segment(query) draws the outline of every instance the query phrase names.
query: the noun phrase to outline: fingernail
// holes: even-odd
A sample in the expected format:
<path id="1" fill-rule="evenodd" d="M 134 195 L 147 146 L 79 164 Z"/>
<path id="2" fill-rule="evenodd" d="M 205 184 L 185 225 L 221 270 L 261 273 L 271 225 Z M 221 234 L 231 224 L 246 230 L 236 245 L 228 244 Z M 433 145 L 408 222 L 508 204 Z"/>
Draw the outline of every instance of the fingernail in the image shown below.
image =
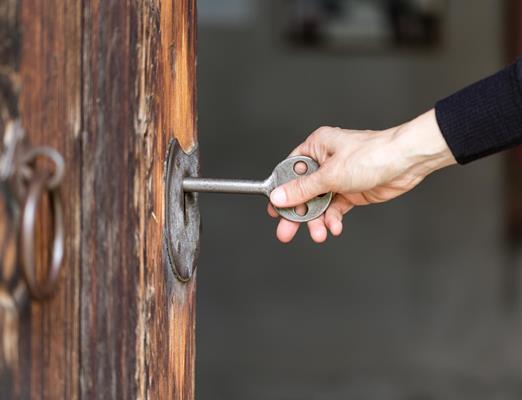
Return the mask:
<path id="1" fill-rule="evenodd" d="M 285 191 L 281 188 L 276 188 L 276 189 L 272 191 L 270 197 L 273 204 L 277 205 L 281 205 L 285 203 L 286 201 L 286 196 Z"/>

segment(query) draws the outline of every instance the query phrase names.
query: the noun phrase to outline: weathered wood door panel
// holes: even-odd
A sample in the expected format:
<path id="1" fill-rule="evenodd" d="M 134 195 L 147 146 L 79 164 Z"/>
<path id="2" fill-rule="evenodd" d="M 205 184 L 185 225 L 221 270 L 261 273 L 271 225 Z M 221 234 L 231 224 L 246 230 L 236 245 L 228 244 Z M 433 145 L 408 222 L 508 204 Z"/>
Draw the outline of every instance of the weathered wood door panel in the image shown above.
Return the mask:
<path id="1" fill-rule="evenodd" d="M 66 209 L 66 253 L 59 286 L 55 297 L 44 303 L 33 303 L 20 313 L 20 324 L 16 334 L 19 358 L 12 359 L 0 352 L 0 398 L 68 399 L 91 398 L 192 399 L 194 395 L 194 348 L 195 278 L 183 284 L 174 277 L 164 251 L 164 161 L 169 141 L 175 137 L 187 153 L 197 149 L 195 90 L 196 0 L 52 0 L 48 1 L 0 0 L 0 43 L 10 43 L 0 49 L 1 82 L 13 90 L 2 99 L 16 105 L 17 112 L 0 113 L 0 128 L 18 113 L 32 144 L 50 144 L 63 154 L 67 163 L 67 173 L 61 189 Z M 46 231 L 42 228 L 39 252 L 45 255 Z M 0 305 L 0 334 L 4 335 L 6 327 L 2 325 Z"/>

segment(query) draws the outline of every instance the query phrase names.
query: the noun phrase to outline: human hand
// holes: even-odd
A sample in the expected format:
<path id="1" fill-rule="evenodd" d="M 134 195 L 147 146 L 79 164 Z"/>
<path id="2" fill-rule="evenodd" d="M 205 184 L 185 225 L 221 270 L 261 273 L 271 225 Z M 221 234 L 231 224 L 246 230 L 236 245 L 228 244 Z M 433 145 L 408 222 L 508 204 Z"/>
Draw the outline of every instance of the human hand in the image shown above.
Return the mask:
<path id="1" fill-rule="evenodd" d="M 291 153 L 290 156 L 302 155 L 311 157 L 317 161 L 320 167 L 316 172 L 289 182 L 272 191 L 267 212 L 273 217 L 279 217 L 272 204 L 278 207 L 291 207 L 298 206 L 315 197 L 324 193 L 333 192 L 334 196 L 330 206 L 322 216 L 307 223 L 311 237 L 317 243 L 325 242 L 327 235 L 327 229 L 335 236 L 339 236 L 343 231 L 342 217 L 354 207 L 388 201 L 414 188 L 430 173 L 456 162 L 441 133 L 433 109 L 412 121 L 398 127 L 382 131 L 357 131 L 328 127 L 319 128 Z M 281 219 L 278 225 L 276 235 L 281 242 L 287 243 L 292 240 L 299 228 L 299 223 Z"/>

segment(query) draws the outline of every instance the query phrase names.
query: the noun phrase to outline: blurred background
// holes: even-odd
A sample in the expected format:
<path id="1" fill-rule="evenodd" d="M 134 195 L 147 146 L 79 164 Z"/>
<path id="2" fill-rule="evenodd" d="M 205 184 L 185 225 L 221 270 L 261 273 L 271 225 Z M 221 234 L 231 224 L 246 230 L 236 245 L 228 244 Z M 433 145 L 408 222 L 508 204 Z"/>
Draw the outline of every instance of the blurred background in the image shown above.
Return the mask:
<path id="1" fill-rule="evenodd" d="M 512 190 L 520 157 L 516 153 L 488 158 L 464 167 L 454 167 L 433 175 L 413 192 L 387 204 L 354 209 L 346 218 L 344 235 L 321 245 L 313 244 L 303 226 L 295 242 L 284 246 L 275 239 L 276 222 L 267 216 L 263 197 L 200 195 L 203 224 L 202 251 L 198 268 L 197 395 L 199 399 L 326 399 L 460 399 L 522 399 L 522 325 L 517 228 Z M 382 129 L 401 123 L 431 108 L 437 100 L 501 68 L 514 57 L 515 49 L 507 50 L 509 12 L 501 0 L 296 0 L 199 0 L 199 125 L 202 174 L 211 177 L 265 178 L 277 163 L 318 126 L 330 125 L 356 129 Z"/>

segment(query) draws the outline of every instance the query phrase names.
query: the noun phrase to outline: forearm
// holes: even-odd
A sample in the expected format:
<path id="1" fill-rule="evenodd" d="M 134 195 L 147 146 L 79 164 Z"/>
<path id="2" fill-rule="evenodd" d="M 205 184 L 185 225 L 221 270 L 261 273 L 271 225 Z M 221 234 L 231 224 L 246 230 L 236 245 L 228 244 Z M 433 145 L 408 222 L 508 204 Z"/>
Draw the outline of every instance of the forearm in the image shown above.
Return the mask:
<path id="1" fill-rule="evenodd" d="M 412 174 L 424 177 L 437 170 L 457 163 L 438 125 L 434 108 L 426 113 L 403 125 L 393 130 L 392 150 L 404 169 L 409 170 Z"/>

